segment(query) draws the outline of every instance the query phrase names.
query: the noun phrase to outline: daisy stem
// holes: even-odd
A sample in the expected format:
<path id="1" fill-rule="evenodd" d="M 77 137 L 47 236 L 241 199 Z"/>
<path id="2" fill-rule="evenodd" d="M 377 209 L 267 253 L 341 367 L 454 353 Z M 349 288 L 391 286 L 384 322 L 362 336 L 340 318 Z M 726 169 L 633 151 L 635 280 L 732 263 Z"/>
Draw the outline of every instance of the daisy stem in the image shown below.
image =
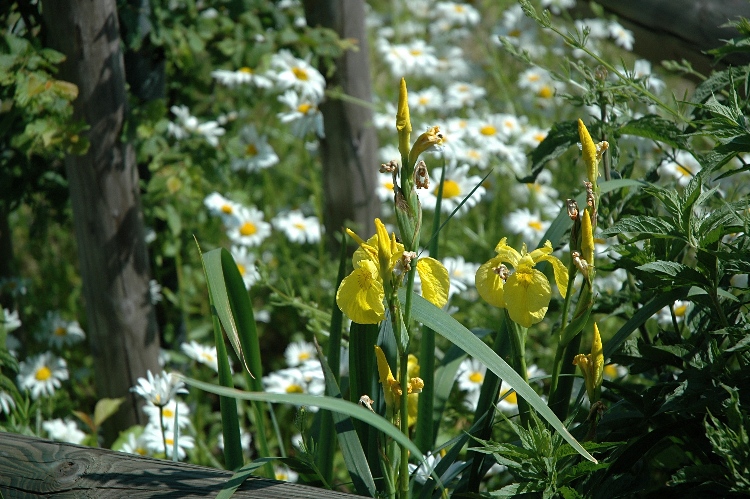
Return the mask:
<path id="1" fill-rule="evenodd" d="M 511 351 L 511 356 L 514 368 L 524 381 L 528 383 L 525 355 L 525 337 L 528 330 L 511 320 L 505 308 L 506 322 L 509 326 L 509 331 Z M 527 429 L 530 418 L 530 408 L 526 400 L 521 397 L 517 397 L 517 401 L 521 425 Z"/>
<path id="2" fill-rule="evenodd" d="M 161 432 L 165 451 L 165 456 L 168 454 L 167 449 L 167 445 L 165 429 L 163 413 L 163 406 L 159 405 L 159 415 Z"/>

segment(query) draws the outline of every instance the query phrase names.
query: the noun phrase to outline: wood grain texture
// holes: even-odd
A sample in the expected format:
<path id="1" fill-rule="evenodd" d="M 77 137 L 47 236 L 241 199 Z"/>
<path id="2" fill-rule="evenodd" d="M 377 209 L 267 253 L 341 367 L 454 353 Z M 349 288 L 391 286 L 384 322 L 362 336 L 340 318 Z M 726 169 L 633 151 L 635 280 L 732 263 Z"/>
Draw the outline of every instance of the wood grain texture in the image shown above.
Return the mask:
<path id="1" fill-rule="evenodd" d="M 111 451 L 51 441 L 10 433 L 0 433 L 0 489 L 5 499 L 17 499 L 42 497 L 65 498 L 126 498 L 130 499 L 149 498 L 196 498 L 215 497 L 232 476 L 232 472 Z M 353 498 L 358 496 L 311 487 L 255 477 L 250 477 L 232 497 L 241 498 L 312 498 Z"/>

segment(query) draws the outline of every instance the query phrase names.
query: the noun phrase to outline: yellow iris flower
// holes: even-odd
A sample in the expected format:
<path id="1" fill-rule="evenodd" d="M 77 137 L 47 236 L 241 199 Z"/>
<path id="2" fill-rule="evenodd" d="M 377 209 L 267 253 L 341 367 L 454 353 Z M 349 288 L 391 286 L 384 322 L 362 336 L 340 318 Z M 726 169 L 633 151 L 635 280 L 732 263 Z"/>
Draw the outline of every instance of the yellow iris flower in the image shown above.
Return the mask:
<path id="1" fill-rule="evenodd" d="M 497 256 L 480 266 L 476 274 L 476 286 L 481 297 L 490 304 L 502 308 L 506 308 L 511 319 L 522 326 L 528 327 L 541 321 L 546 314 L 551 297 L 551 288 L 547 277 L 534 266 L 539 262 L 546 261 L 552 265 L 556 284 L 562 296 L 565 296 L 568 280 L 568 271 L 559 259 L 551 255 L 553 250 L 549 240 L 543 247 L 528 253 L 525 243 L 520 253 L 506 244 L 507 239 L 503 238 L 495 248 Z M 506 267 L 505 263 L 512 265 L 512 270 Z"/>
<path id="2" fill-rule="evenodd" d="M 383 388 L 385 402 L 389 417 L 391 417 L 399 411 L 401 397 L 403 393 L 400 382 L 396 380 L 387 361 L 384 353 L 380 347 L 376 345 L 375 350 L 378 368 L 379 380 Z M 418 397 L 424 387 L 424 381 L 417 376 L 409 376 L 409 380 L 407 384 L 408 408 L 408 425 L 412 426 L 416 423 L 418 403 Z M 418 364 L 416 368 L 418 373 Z"/>
<path id="3" fill-rule="evenodd" d="M 378 219 L 374 219 L 377 231 L 368 241 L 364 241 L 352 231 L 347 228 L 347 233 L 357 241 L 360 246 L 353 255 L 354 271 L 343 280 L 337 292 L 336 299 L 339 308 L 354 322 L 361 324 L 377 324 L 386 318 L 384 299 L 398 289 L 412 260 L 417 258 L 415 254 L 404 251 L 404 245 L 397 242 L 394 233 L 389 236 L 384 224 Z M 444 266 L 436 260 L 428 257 L 418 258 L 416 265 L 421 281 L 423 297 L 438 307 L 444 306 L 447 302 L 450 282 L 448 273 Z"/>

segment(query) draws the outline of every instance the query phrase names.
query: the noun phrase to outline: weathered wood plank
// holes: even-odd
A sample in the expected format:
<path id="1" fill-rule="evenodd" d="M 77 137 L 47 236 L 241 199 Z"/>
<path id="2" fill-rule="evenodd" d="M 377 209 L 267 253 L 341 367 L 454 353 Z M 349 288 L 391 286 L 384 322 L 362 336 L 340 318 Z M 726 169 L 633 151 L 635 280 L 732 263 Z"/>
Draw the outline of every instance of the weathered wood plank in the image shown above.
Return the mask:
<path id="1" fill-rule="evenodd" d="M 232 472 L 193 465 L 149 458 L 101 449 L 97 449 L 8 433 L 0 433 L 0 491 L 6 499 L 46 497 L 63 498 L 92 498 L 101 499 L 125 497 L 129 499 L 178 497 L 185 498 L 214 497 L 232 476 Z M 324 498 L 329 499 L 358 497 L 348 494 L 251 476 L 233 496 L 239 498 Z"/>

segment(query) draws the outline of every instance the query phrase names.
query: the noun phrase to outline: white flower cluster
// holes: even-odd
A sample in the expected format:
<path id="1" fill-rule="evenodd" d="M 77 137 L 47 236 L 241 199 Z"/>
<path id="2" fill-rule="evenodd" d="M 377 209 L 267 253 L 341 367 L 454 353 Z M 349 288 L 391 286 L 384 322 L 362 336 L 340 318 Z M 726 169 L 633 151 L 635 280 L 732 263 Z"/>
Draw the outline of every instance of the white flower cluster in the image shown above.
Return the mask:
<path id="1" fill-rule="evenodd" d="M 231 252 L 234 258 L 244 282 L 248 289 L 261 278 L 255 266 L 256 256 L 249 248 L 256 248 L 271 234 L 273 226 L 284 234 L 288 240 L 294 243 L 317 243 L 321 240 L 322 228 L 318 218 L 314 216 L 306 216 L 299 210 L 292 210 L 280 213 L 269 222 L 264 221 L 264 213 L 254 206 L 245 206 L 214 192 L 205 198 L 204 203 L 210 214 L 220 217 L 226 229 L 226 234 L 232 244 Z"/>
<path id="2" fill-rule="evenodd" d="M 289 344 L 285 351 L 285 357 L 288 367 L 271 373 L 263 377 L 264 390 L 270 393 L 301 393 L 321 396 L 325 391 L 325 380 L 320 362 L 316 357 L 315 346 L 311 343 L 300 341 Z M 318 408 L 313 405 L 307 408 L 312 412 L 317 412 Z"/>

